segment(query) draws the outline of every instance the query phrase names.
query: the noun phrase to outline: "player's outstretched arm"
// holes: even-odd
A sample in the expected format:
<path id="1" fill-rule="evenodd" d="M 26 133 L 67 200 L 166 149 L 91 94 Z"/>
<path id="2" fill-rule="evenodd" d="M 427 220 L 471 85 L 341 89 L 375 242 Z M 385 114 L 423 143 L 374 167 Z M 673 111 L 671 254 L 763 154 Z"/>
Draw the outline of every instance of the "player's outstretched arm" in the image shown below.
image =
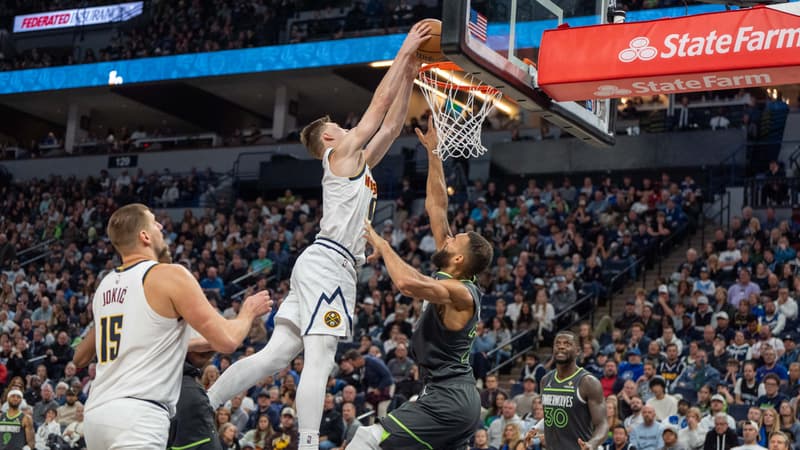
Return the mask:
<path id="1" fill-rule="evenodd" d="M 605 401 L 602 386 L 598 379 L 593 376 L 585 376 L 582 380 L 579 388 L 582 396 L 586 398 L 594 430 L 592 435 L 588 442 L 583 442 L 580 438 L 578 443 L 581 449 L 586 450 L 593 450 L 597 448 L 607 439 L 609 426 L 607 421 Z"/>
<path id="2" fill-rule="evenodd" d="M 351 130 L 337 147 L 332 158 L 335 160 L 341 158 L 348 158 L 362 150 L 367 141 L 375 134 L 383 121 L 394 99 L 401 81 L 406 75 L 406 69 L 411 60 L 415 58 L 415 54 L 421 43 L 429 39 L 431 30 L 430 25 L 426 23 L 418 23 L 411 28 L 393 63 L 380 83 L 374 94 L 370 104 L 356 127 Z"/>
<path id="3" fill-rule="evenodd" d="M 210 305 L 197 281 L 186 268 L 177 264 L 160 264 L 153 268 L 146 281 L 148 292 L 152 292 L 158 297 L 165 295 L 170 299 L 176 313 L 207 340 L 213 350 L 225 353 L 232 353 L 240 345 L 249 332 L 253 319 L 269 312 L 272 304 L 268 292 L 263 291 L 247 298 L 241 308 L 238 316 L 234 319 L 226 320 Z"/>
<path id="4" fill-rule="evenodd" d="M 406 296 L 425 299 L 431 303 L 452 306 L 457 310 L 462 311 L 474 308 L 473 300 L 469 291 L 461 281 L 449 279 L 445 280 L 437 280 L 422 274 L 413 267 L 407 264 L 392 248 L 390 244 L 377 234 L 370 224 L 366 221 L 365 230 L 365 237 L 372 246 L 374 251 L 370 259 L 382 257 L 390 277 L 399 290 Z"/>
<path id="5" fill-rule="evenodd" d="M 419 65 L 418 61 L 416 57 L 412 57 L 407 64 L 403 72 L 403 77 L 399 83 L 400 88 L 396 93 L 391 105 L 378 131 L 372 139 L 368 143 L 365 151 L 366 163 L 371 168 L 377 166 L 386 154 L 394 141 L 400 134 L 403 129 L 408 110 L 409 101 Z"/>
<path id="6" fill-rule="evenodd" d="M 85 336 L 75 349 L 72 362 L 80 369 L 87 367 L 96 356 L 95 335 L 94 325 L 85 333 Z"/>
<path id="7" fill-rule="evenodd" d="M 436 248 L 440 249 L 444 246 L 446 238 L 451 234 L 450 226 L 447 218 L 448 198 L 442 160 L 432 152 L 438 147 L 438 138 L 434 124 L 432 114 L 428 119 L 428 129 L 424 135 L 420 129 L 415 129 L 416 134 L 428 153 L 428 173 L 427 178 L 425 207 L 429 217 L 432 233 L 436 244 Z"/>

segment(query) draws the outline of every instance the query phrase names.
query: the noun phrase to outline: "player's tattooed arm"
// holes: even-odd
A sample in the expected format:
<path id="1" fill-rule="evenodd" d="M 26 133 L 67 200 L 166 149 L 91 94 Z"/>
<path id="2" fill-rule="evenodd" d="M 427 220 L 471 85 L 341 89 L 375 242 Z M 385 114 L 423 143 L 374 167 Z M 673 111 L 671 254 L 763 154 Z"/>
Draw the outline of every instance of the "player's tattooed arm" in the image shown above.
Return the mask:
<path id="1" fill-rule="evenodd" d="M 24 415 L 22 422 L 25 434 L 25 439 L 28 446 L 32 449 L 36 448 L 35 445 L 35 435 L 33 423 L 32 419 L 29 415 Z"/>
<path id="2" fill-rule="evenodd" d="M 408 264 L 392 249 L 391 245 L 376 232 L 367 221 L 365 227 L 365 237 L 375 251 L 369 258 L 371 260 L 375 258 L 382 257 L 387 270 L 394 284 L 404 295 L 414 298 L 422 298 L 434 304 L 451 306 L 457 310 L 464 311 L 474 308 L 472 295 L 463 282 L 454 279 L 438 280 L 424 275 L 412 266 Z"/>
<path id="3" fill-rule="evenodd" d="M 579 444 L 581 448 L 586 450 L 598 448 L 607 438 L 609 426 L 607 421 L 605 401 L 602 386 L 598 379 L 593 376 L 585 376 L 582 380 L 580 388 L 581 396 L 586 399 L 594 429 L 592 436 L 587 443 L 579 439 Z"/>

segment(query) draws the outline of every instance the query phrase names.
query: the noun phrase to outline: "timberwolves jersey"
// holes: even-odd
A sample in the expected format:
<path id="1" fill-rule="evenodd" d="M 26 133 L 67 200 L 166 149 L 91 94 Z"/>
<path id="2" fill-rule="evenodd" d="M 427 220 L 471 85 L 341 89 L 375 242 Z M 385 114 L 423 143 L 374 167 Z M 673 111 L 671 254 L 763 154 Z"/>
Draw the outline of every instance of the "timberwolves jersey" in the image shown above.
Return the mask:
<path id="1" fill-rule="evenodd" d="M 377 185 L 373 179 L 369 168 L 365 163 L 363 168 L 355 177 L 341 177 L 332 173 L 329 160 L 334 149 L 330 148 L 324 154 L 322 162 L 324 172 L 322 181 L 323 195 L 323 214 L 320 224 L 320 231 L 316 238 L 332 240 L 347 249 L 354 256 L 357 268 L 365 263 L 365 254 L 364 223 L 365 219 L 372 219 L 377 201 Z"/>
<path id="2" fill-rule="evenodd" d="M 22 412 L 18 411 L 17 415 L 12 418 L 5 413 L 0 414 L 0 449 L 4 450 L 21 449 L 27 445 L 25 437 L 25 433 L 22 424 L 22 420 L 24 416 Z"/>
<path id="3" fill-rule="evenodd" d="M 173 416 L 181 387 L 182 367 L 188 347 L 189 334 L 185 321 L 161 316 L 150 307 L 144 293 L 143 281 L 149 270 L 156 265 L 156 261 L 143 261 L 123 269 L 117 269 L 104 277 L 95 293 L 92 305 L 95 323 L 94 329 L 96 342 L 97 363 L 96 376 L 87 402 L 86 411 L 114 400 L 126 398 L 133 398 L 160 404 Z"/>
<path id="4" fill-rule="evenodd" d="M 541 391 L 544 410 L 545 439 L 549 448 L 566 449 L 576 448 L 578 438 L 587 441 L 591 438 L 593 428 L 591 417 L 587 403 L 580 395 L 579 387 L 583 377 L 590 374 L 582 368 L 578 368 L 574 374 L 562 380 L 558 379 L 556 370 L 551 371 L 541 379 Z"/>
<path id="5" fill-rule="evenodd" d="M 475 284 L 469 281 L 463 281 L 471 294 L 475 308 L 473 316 L 462 330 L 454 331 L 448 330 L 443 324 L 435 306 L 426 302 L 423 312 L 411 339 L 412 359 L 416 361 L 421 369 L 420 375 L 426 382 L 457 377 L 458 376 L 469 377 L 468 382 L 474 383 L 472 368 L 469 360 L 472 344 L 476 335 L 476 326 L 480 316 L 480 303 L 481 295 Z M 433 277 L 437 279 L 451 279 L 450 275 L 439 271 Z"/>

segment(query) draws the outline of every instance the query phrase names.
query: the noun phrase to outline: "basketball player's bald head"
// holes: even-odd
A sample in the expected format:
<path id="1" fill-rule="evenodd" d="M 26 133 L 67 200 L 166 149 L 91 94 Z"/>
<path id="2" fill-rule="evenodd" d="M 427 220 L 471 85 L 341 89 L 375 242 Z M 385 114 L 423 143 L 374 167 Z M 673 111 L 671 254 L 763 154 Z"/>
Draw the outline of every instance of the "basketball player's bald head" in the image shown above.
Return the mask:
<path id="1" fill-rule="evenodd" d="M 558 365 L 565 365 L 574 364 L 578 350 L 578 339 L 574 332 L 568 331 L 560 331 L 555 337 L 553 347 L 553 358 Z"/>

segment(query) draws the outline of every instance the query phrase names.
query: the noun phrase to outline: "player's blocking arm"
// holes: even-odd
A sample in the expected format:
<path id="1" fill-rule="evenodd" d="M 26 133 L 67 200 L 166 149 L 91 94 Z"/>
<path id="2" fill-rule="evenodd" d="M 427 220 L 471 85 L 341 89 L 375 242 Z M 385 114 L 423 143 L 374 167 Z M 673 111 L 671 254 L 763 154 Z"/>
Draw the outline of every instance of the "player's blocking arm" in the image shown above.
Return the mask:
<path id="1" fill-rule="evenodd" d="M 447 218 L 448 198 L 442 160 L 432 152 L 438 147 L 438 137 L 435 129 L 432 114 L 428 119 L 428 129 L 424 135 L 420 129 L 415 129 L 416 134 L 428 152 L 428 173 L 427 178 L 425 208 L 430 220 L 431 230 L 436 244 L 436 248 L 440 249 L 444 246 L 446 238 L 451 235 L 451 229 Z"/>
<path id="2" fill-rule="evenodd" d="M 356 127 L 350 131 L 336 149 L 333 158 L 348 157 L 361 150 L 366 143 L 377 131 L 384 119 L 395 97 L 400 82 L 406 75 L 406 67 L 415 56 L 416 51 L 421 43 L 429 39 L 431 29 L 428 23 L 418 23 L 411 28 L 393 63 L 380 83 L 374 94 L 370 104 Z"/>
<path id="3" fill-rule="evenodd" d="M 411 58 L 406 64 L 403 73 L 403 77 L 399 83 L 400 88 L 396 93 L 391 105 L 383 121 L 379 130 L 367 145 L 365 153 L 366 163 L 371 168 L 377 166 L 386 154 L 394 141 L 400 134 L 403 129 L 404 123 L 407 116 L 408 107 L 414 80 L 417 74 L 419 64 L 416 58 Z"/>
<path id="4" fill-rule="evenodd" d="M 602 386 L 598 379 L 593 376 L 587 376 L 582 379 L 580 388 L 581 395 L 586 398 L 594 430 L 592 435 L 588 442 L 584 443 L 579 439 L 579 446 L 583 449 L 596 449 L 607 439 L 609 426 L 607 421 L 605 401 Z"/>
<path id="5" fill-rule="evenodd" d="M 467 310 L 473 307 L 473 300 L 469 291 L 461 281 L 449 279 L 445 280 L 437 280 L 422 274 L 413 267 L 409 265 L 392 249 L 391 245 L 375 232 L 371 225 L 367 222 L 365 228 L 366 238 L 373 248 L 374 252 L 369 259 L 382 257 L 390 277 L 399 290 L 406 296 L 417 298 L 422 298 L 434 304 L 449 305 L 460 311 Z"/>

